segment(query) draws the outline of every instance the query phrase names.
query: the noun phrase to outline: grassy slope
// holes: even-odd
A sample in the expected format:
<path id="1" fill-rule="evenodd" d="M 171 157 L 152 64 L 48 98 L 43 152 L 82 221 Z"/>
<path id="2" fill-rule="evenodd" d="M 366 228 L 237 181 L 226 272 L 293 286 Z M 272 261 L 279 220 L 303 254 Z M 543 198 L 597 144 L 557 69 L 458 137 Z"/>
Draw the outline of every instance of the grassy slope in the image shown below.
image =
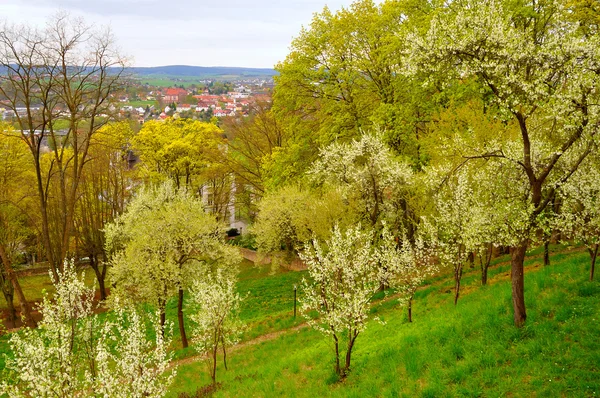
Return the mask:
<path id="1" fill-rule="evenodd" d="M 220 364 L 217 379 L 223 383 L 216 396 L 488 396 L 595 396 L 600 394 L 600 281 L 588 282 L 589 258 L 586 252 L 553 255 L 551 267 L 541 267 L 539 257 L 527 260 L 526 297 L 529 318 L 525 328 L 517 329 L 512 326 L 510 286 L 508 279 L 509 267 L 504 257 L 494 261 L 499 264 L 490 270 L 490 286 L 479 287 L 479 273 L 475 269 L 463 276 L 463 294 L 456 309 L 452 303 L 452 281 L 445 275 L 433 278 L 417 294 L 414 306 L 414 324 L 407 324 L 403 310 L 392 300 L 385 300 L 374 306 L 373 312 L 385 321 L 385 326 L 373 321 L 358 339 L 353 357 L 352 372 L 344 382 L 337 383 L 332 371 L 333 350 L 329 340 L 309 328 L 294 328 L 304 320 L 292 317 L 294 283 L 298 285 L 305 272 L 271 272 L 269 267 L 256 268 L 244 262 L 240 274 L 239 291 L 247 296 L 240 316 L 249 325 L 241 345 L 232 349 L 228 356 L 228 372 Z M 170 397 L 177 397 L 180 392 L 191 393 L 210 382 L 205 362 L 182 360 Z M 27 277 L 22 282 L 30 294 L 48 285 L 47 277 Z M 171 300 L 167 316 L 176 324 L 176 300 Z M 178 350 L 174 353 L 179 359 L 195 355 L 193 349 Z M 6 336 L 0 339 L 0 352 L 7 350 Z M 180 347 L 176 328 L 173 347 Z M 4 359 L 0 358 L 0 370 Z"/>
<path id="2" fill-rule="evenodd" d="M 540 258 L 527 261 L 526 296 L 528 319 L 526 328 L 516 329 L 512 325 L 510 284 L 507 277 L 508 265 L 503 263 L 490 271 L 492 279 L 489 286 L 478 288 L 478 274 L 475 270 L 465 276 L 464 293 L 455 309 L 452 303 L 451 281 L 443 277 L 436 278 L 431 285 L 419 291 L 415 300 L 414 323 L 407 324 L 403 311 L 390 300 L 379 303 L 372 310 L 387 323 L 370 322 L 366 331 L 358 338 L 353 357 L 352 372 L 344 382 L 338 383 L 332 373 L 332 347 L 328 339 L 308 328 L 291 330 L 273 339 L 254 344 L 246 344 L 232 351 L 228 357 L 229 370 L 219 367 L 218 378 L 223 384 L 216 396 L 357 396 L 532 396 L 595 396 L 600 394 L 600 282 L 587 282 L 589 256 L 584 252 L 552 255 L 552 266 L 542 268 Z M 266 275 L 264 271 L 246 269 L 242 275 L 241 290 L 252 289 L 243 317 L 251 323 L 251 336 L 291 325 L 291 308 L 287 303 L 291 283 L 302 275 L 291 273 Z M 171 396 L 175 397 L 182 392 L 190 393 L 209 382 L 206 364 L 200 361 L 180 365 Z"/>
<path id="3" fill-rule="evenodd" d="M 42 300 L 43 292 L 47 291 L 51 296 L 55 290 L 47 273 L 42 273 L 44 274 L 19 278 L 20 284 L 27 301 L 33 301 L 37 302 Z M 85 282 L 90 286 L 97 284 L 95 274 L 91 268 L 85 271 Z M 6 309 L 7 305 L 4 296 L 0 293 L 0 309 Z M 18 309 L 19 305 L 18 300 L 15 296 L 14 304 Z"/>

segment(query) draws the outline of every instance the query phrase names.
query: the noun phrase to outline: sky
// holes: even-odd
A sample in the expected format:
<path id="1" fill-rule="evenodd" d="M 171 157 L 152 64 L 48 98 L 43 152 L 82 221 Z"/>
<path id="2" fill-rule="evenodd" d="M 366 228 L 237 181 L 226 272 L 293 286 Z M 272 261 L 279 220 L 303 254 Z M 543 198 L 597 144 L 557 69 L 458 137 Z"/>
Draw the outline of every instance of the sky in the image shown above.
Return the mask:
<path id="1" fill-rule="evenodd" d="M 60 11 L 65 11 L 73 16 L 82 17 L 88 23 L 98 26 L 110 26 L 122 53 L 130 59 L 130 66 L 190 65 L 201 66 L 226 66 L 272 68 L 276 63 L 286 58 L 292 39 L 298 35 L 302 26 L 308 26 L 314 13 L 322 11 L 326 5 L 332 10 L 348 7 L 353 0 L 134 0 L 0 0 L 0 19 L 19 24 L 23 23 L 43 27 L 48 19 Z"/>

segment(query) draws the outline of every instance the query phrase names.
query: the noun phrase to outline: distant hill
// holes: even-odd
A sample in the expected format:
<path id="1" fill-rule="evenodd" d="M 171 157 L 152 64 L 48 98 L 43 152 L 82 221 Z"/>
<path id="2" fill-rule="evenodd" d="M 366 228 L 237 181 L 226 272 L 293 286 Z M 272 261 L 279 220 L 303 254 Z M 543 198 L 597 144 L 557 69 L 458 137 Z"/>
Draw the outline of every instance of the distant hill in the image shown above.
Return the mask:
<path id="1" fill-rule="evenodd" d="M 126 74 L 135 75 L 139 77 L 144 77 L 159 76 L 169 78 L 179 77 L 206 78 L 213 78 L 218 79 L 221 77 L 250 77 L 269 78 L 278 74 L 274 69 L 264 68 L 230 67 L 209 67 L 182 65 L 167 65 L 169 66 L 147 67 L 130 67 L 125 69 Z M 0 66 L 0 76 L 7 73 L 7 67 Z M 113 72 L 118 71 L 115 68 Z"/>
<path id="2" fill-rule="evenodd" d="M 126 69 L 127 72 L 140 76 L 149 76 L 153 75 L 170 76 L 206 77 L 230 76 L 257 77 L 263 77 L 267 78 L 278 74 L 274 69 L 262 68 L 228 67 L 208 67 L 181 65 L 168 65 L 170 66 L 146 67 L 131 67 Z"/>

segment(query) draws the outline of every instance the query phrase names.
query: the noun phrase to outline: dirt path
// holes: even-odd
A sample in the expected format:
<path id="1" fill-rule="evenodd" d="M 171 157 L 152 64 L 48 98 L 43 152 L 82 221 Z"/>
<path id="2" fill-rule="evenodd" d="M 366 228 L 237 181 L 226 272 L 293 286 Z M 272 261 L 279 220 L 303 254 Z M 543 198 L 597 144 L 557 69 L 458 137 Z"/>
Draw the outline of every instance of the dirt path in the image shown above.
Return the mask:
<path id="1" fill-rule="evenodd" d="M 235 345 L 229 348 L 227 352 L 230 353 L 246 347 L 256 345 L 266 341 L 274 340 L 275 339 L 282 335 L 303 329 L 309 327 L 308 323 L 305 322 L 298 325 L 294 326 L 290 328 L 280 330 L 262 335 L 250 340 L 245 341 Z M 198 361 L 206 357 L 202 355 L 195 355 L 193 356 L 184 358 L 179 360 L 173 360 L 170 366 L 171 367 L 190 364 Z"/>

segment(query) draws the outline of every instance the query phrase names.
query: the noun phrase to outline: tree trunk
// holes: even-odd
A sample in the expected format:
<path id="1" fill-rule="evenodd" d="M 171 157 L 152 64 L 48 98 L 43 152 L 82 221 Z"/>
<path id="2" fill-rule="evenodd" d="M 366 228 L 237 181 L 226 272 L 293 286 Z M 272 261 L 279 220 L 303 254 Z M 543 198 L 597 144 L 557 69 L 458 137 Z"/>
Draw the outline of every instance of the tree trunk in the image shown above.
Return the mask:
<path id="1" fill-rule="evenodd" d="M 457 305 L 458 297 L 459 299 L 460 286 L 463 270 L 463 264 L 461 263 L 457 265 L 456 265 L 454 269 L 455 289 L 455 291 L 454 304 Z"/>
<path id="2" fill-rule="evenodd" d="M 13 294 L 8 294 L 8 292 L 3 292 L 7 303 L 8 309 L 8 320 L 11 326 L 11 328 L 16 328 L 16 321 L 17 317 L 16 313 L 16 309 L 14 305 L 14 299 Z"/>
<path id="3" fill-rule="evenodd" d="M 107 264 L 103 264 L 104 269 L 100 270 L 100 264 L 97 255 L 91 254 L 89 255 L 90 261 L 90 265 L 94 271 L 99 285 L 100 298 L 103 302 L 107 297 L 105 285 L 105 279 L 106 271 L 105 273 L 106 265 Z"/>
<path id="4" fill-rule="evenodd" d="M 211 372 L 211 377 L 213 386 L 216 385 L 216 373 L 217 361 L 217 357 L 218 343 L 214 346 L 212 354 L 213 360 Z"/>
<path id="5" fill-rule="evenodd" d="M 549 250 L 549 241 L 545 241 L 544 244 L 544 266 L 546 266 L 550 265 Z"/>
<path id="6" fill-rule="evenodd" d="M 481 268 L 481 284 L 485 286 L 486 284 L 487 286 L 488 272 L 489 266 L 490 264 L 493 251 L 493 244 L 488 242 L 488 246 L 486 255 L 485 259 L 481 258 L 480 257 L 481 263 L 480 262 Z"/>
<path id="7" fill-rule="evenodd" d="M 225 370 L 228 370 L 227 363 L 226 345 L 225 344 L 224 337 L 225 336 L 221 335 L 221 343 L 223 352 L 223 356 L 224 366 Z"/>
<path id="8" fill-rule="evenodd" d="M 412 300 L 414 295 L 410 295 L 409 299 L 408 300 L 407 310 L 408 318 L 408 322 L 411 323 L 412 323 Z"/>
<path id="9" fill-rule="evenodd" d="M 335 358 L 335 371 L 338 376 L 341 376 L 340 360 L 339 353 L 339 342 L 336 334 L 334 332 L 333 334 L 336 360 Z"/>
<path id="10" fill-rule="evenodd" d="M 600 245 L 598 243 L 594 245 L 594 249 L 589 248 L 588 250 L 590 254 L 591 258 L 590 279 L 591 282 L 594 279 L 595 265 Z"/>
<path id="11" fill-rule="evenodd" d="M 350 369 L 351 361 L 351 356 L 353 347 L 356 339 L 358 335 L 358 333 L 350 331 L 349 332 L 349 340 L 346 354 L 345 359 L 345 364 L 341 377 L 346 377 Z"/>
<path id="12" fill-rule="evenodd" d="M 100 296 L 101 301 L 105 301 L 107 297 L 105 283 L 105 278 L 103 274 L 98 280 L 99 284 L 99 288 Z"/>
<path id="13" fill-rule="evenodd" d="M 185 329 L 183 310 L 183 306 L 184 292 L 182 288 L 179 288 L 178 295 L 178 320 L 181 338 L 183 348 L 188 348 L 188 342 Z"/>
<path id="14" fill-rule="evenodd" d="M 164 338 L 165 329 L 166 317 L 166 299 L 160 299 L 158 300 L 158 304 L 160 315 L 160 324 L 161 334 Z"/>
<path id="15" fill-rule="evenodd" d="M 524 298 L 524 261 L 528 244 L 527 242 L 522 242 L 520 245 L 511 247 L 511 271 L 512 293 L 514 316 L 514 324 L 518 327 L 522 327 L 526 320 L 526 310 Z"/>
<path id="16" fill-rule="evenodd" d="M 470 268 L 470 269 L 474 269 L 475 267 L 475 257 L 474 252 L 470 252 L 468 256 L 468 260 Z"/>
<path id="17" fill-rule="evenodd" d="M 37 327 L 37 322 L 33 318 L 31 314 L 31 309 L 29 304 L 26 299 L 19 283 L 16 275 L 13 269 L 9 258 L 3 246 L 0 244 L 0 258 L 4 266 L 5 271 L 12 284 L 15 291 L 20 304 L 21 310 L 21 315 L 23 319 L 24 324 L 29 327 L 33 328 Z"/>

